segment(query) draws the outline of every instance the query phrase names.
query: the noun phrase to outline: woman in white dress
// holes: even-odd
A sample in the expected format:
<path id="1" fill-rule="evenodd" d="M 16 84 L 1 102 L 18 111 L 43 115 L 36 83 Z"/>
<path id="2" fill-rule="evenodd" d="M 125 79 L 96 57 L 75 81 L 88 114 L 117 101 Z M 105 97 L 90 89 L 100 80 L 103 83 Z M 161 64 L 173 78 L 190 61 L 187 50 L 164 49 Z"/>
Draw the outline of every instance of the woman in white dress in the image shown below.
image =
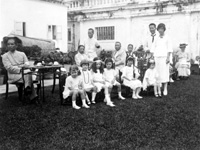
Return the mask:
<path id="1" fill-rule="evenodd" d="M 161 23 L 160 23 L 157 28 L 158 32 L 159 32 L 159 36 L 156 37 L 153 43 L 151 49 L 151 53 L 152 51 L 155 61 L 155 65 L 156 63 L 155 69 L 157 70 L 158 74 L 158 79 L 160 83 L 163 83 L 164 88 L 163 95 L 165 95 L 166 96 L 168 92 L 167 90 L 167 86 L 169 81 L 169 75 L 170 77 L 169 70 L 170 60 L 170 56 L 173 50 L 172 49 L 172 45 L 169 37 L 165 34 L 165 30 L 166 30 L 165 24 Z"/>
<path id="2" fill-rule="evenodd" d="M 177 69 L 179 78 L 184 79 L 186 79 L 190 74 L 190 60 L 189 55 L 186 51 L 185 53 L 185 49 L 187 45 L 188 44 L 180 44 L 180 49 L 182 50 L 178 52 L 177 55 L 177 62 L 175 66 Z"/>

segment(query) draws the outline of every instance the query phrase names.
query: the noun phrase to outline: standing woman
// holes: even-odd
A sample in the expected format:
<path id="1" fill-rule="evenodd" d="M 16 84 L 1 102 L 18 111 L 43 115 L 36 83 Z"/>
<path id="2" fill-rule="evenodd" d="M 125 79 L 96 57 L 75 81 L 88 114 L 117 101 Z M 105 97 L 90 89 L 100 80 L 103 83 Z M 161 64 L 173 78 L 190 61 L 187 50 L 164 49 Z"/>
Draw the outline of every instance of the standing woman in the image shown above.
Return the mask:
<path id="1" fill-rule="evenodd" d="M 163 83 L 164 88 L 163 95 L 165 95 L 166 96 L 168 92 L 167 91 L 167 87 L 169 80 L 169 72 L 170 54 L 171 54 L 173 50 L 172 49 L 172 45 L 169 37 L 165 34 L 166 28 L 165 24 L 161 23 L 160 23 L 157 28 L 158 32 L 159 32 L 159 36 L 156 37 L 153 43 L 151 48 L 151 52 L 152 52 L 155 59 L 155 69 L 157 70 L 158 74 L 158 79 L 160 83 Z"/>

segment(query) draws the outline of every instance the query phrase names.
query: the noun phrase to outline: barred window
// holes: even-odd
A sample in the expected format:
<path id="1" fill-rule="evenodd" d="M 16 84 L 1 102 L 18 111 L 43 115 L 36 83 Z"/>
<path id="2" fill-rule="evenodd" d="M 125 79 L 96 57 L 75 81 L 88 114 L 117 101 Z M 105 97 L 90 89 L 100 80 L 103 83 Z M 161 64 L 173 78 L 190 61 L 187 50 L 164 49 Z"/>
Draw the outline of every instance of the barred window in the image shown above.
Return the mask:
<path id="1" fill-rule="evenodd" d="M 115 38 L 115 30 L 114 26 L 108 26 L 106 27 L 97 27 L 95 28 L 97 33 L 97 40 L 114 40 Z"/>

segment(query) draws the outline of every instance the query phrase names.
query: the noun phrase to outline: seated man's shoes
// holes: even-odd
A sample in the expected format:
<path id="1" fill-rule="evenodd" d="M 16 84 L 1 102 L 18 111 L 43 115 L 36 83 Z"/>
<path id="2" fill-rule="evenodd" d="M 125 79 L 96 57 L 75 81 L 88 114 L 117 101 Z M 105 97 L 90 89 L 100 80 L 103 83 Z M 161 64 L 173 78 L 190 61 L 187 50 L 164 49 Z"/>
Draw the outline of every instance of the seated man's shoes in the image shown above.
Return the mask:
<path id="1" fill-rule="evenodd" d="M 30 88 L 29 86 L 25 88 L 24 94 L 27 95 L 31 95 L 32 93 L 31 86 Z"/>

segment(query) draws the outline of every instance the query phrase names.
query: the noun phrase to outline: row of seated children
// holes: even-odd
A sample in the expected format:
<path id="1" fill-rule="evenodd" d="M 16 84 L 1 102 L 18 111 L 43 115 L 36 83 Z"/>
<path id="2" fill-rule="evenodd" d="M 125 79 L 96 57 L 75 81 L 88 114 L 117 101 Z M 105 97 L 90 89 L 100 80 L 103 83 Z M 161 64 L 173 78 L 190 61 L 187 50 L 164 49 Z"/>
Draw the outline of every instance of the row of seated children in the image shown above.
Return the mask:
<path id="1" fill-rule="evenodd" d="M 94 61 L 92 65 L 90 70 L 88 69 L 89 67 L 89 62 L 86 60 L 81 61 L 80 65 L 81 67 L 80 72 L 78 66 L 74 65 L 70 67 L 70 71 L 71 75 L 66 78 L 65 87 L 63 94 L 63 98 L 65 99 L 69 96 L 71 95 L 72 97 L 72 107 L 76 109 L 80 109 L 80 107 L 76 105 L 76 99 L 79 93 L 81 96 L 82 102 L 82 106 L 86 108 L 90 108 L 89 107 L 88 105 L 92 103 L 95 104 L 95 98 L 97 93 L 104 89 L 105 98 L 104 101 L 109 106 L 113 107 L 115 106 L 111 100 L 110 96 L 113 86 L 117 86 L 118 88 L 118 95 L 119 99 L 123 100 L 126 99 L 122 96 L 121 91 L 121 85 L 117 80 L 117 75 L 112 58 L 107 58 L 105 61 L 105 66 L 104 63 L 98 58 L 94 58 Z M 127 60 L 127 65 L 123 70 L 122 76 L 123 82 L 124 85 L 130 87 L 133 91 L 132 99 L 139 99 L 143 98 L 139 95 L 142 87 L 142 83 L 139 79 L 138 81 L 139 73 L 136 67 L 133 67 L 134 58 L 130 56 Z M 92 98 L 91 101 L 90 101 L 86 92 L 90 92 L 91 90 L 92 94 Z"/>

